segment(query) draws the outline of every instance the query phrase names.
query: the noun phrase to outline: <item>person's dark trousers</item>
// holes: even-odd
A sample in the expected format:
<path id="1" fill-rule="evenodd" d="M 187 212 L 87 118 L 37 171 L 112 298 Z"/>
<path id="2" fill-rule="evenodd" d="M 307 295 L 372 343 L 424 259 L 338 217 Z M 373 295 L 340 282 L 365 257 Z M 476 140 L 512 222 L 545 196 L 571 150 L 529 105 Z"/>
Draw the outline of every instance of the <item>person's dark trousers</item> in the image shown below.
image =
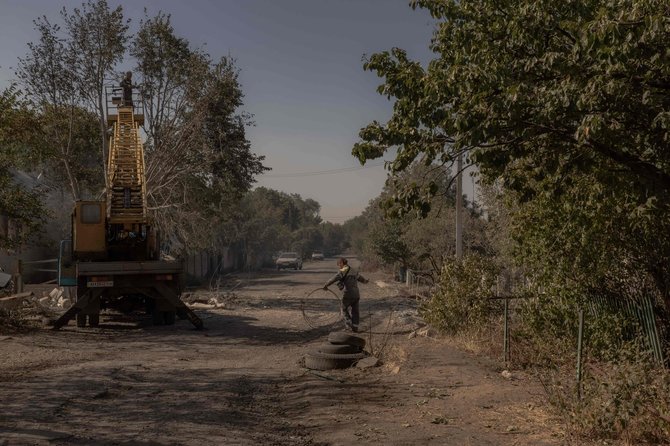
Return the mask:
<path id="1" fill-rule="evenodd" d="M 350 299 L 344 298 L 341 302 L 341 312 L 345 322 L 346 327 L 355 331 L 358 329 L 359 319 L 359 299 Z M 349 307 L 351 307 L 351 314 L 349 311 Z"/>

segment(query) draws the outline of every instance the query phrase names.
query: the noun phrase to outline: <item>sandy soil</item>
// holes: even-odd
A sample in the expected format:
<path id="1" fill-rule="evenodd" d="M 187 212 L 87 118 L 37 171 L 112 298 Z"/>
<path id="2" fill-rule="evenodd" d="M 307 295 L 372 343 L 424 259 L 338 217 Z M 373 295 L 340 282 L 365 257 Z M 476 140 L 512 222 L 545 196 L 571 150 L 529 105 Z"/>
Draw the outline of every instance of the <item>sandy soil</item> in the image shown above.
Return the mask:
<path id="1" fill-rule="evenodd" d="M 302 271 L 268 271 L 261 274 L 230 277 L 220 293 L 202 292 L 193 296 L 206 303 L 194 304 L 204 321 L 207 330 L 197 331 L 185 320 L 171 327 L 152 327 L 107 315 L 102 317 L 100 328 L 77 329 L 72 323 L 60 331 L 43 330 L 0 337 L 0 445 L 259 445 L 446 445 L 557 445 L 563 443 L 559 422 L 549 416 L 543 402 L 541 385 L 517 371 L 511 380 L 501 376 L 499 364 L 455 349 L 439 338 L 407 335 L 417 327 L 416 302 L 403 293 L 403 287 L 378 274 L 370 274 L 371 284 L 362 285 L 366 349 L 384 360 L 381 367 L 320 372 L 309 371 L 300 366 L 303 355 L 311 348 L 325 341 L 329 332 L 343 327 L 336 317 L 337 302 L 331 294 L 319 291 L 305 298 L 336 271 L 335 261 L 306 263 Z"/>

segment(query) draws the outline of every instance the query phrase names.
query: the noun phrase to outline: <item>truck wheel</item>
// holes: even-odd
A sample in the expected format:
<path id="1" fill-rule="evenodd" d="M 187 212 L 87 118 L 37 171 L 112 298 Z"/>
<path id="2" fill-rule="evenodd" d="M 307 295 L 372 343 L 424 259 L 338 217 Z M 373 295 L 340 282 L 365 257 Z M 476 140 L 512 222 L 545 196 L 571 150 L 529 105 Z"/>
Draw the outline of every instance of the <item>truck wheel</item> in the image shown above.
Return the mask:
<path id="1" fill-rule="evenodd" d="M 176 316 L 176 312 L 174 311 L 165 311 L 164 313 L 163 311 L 163 316 L 165 325 L 173 325 L 175 324 Z"/>
<path id="2" fill-rule="evenodd" d="M 93 327 L 97 327 L 99 326 L 100 316 L 99 314 L 89 314 L 88 317 L 89 326 Z"/>
<path id="3" fill-rule="evenodd" d="M 76 317 L 76 323 L 77 327 L 82 328 L 86 326 L 86 315 L 84 314 L 77 314 Z"/>
<path id="4" fill-rule="evenodd" d="M 160 325 L 164 325 L 164 315 L 162 311 L 154 310 L 152 314 L 152 317 L 153 325 L 159 326 Z"/>

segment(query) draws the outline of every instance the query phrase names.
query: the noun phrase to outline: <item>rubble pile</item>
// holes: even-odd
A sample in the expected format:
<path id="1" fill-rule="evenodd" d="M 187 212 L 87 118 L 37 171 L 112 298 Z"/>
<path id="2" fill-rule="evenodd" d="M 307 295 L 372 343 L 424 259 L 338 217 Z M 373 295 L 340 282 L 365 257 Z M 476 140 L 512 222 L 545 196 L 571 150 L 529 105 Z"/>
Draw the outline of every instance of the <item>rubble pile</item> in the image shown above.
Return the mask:
<path id="1" fill-rule="evenodd" d="M 14 313 L 24 319 L 32 319 L 51 318 L 60 314 L 72 304 L 72 300 L 70 296 L 71 290 L 61 287 L 57 287 L 41 296 L 36 295 L 34 292 L 30 291 L 8 295 L 0 298 L 0 310 Z"/>

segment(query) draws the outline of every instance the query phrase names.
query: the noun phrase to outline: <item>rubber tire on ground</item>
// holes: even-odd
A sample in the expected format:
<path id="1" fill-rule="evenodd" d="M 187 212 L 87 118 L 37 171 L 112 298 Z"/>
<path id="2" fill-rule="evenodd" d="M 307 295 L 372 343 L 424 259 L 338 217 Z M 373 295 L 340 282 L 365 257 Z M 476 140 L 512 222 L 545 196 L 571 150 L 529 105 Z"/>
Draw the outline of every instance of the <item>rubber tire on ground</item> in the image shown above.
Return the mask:
<path id="1" fill-rule="evenodd" d="M 305 367 L 314 370 L 323 370 L 342 369 L 352 367 L 357 361 L 366 357 L 366 353 L 346 354 L 330 354 L 313 351 L 308 353 L 305 357 Z"/>
<path id="2" fill-rule="evenodd" d="M 350 345 L 359 347 L 364 348 L 366 343 L 365 339 L 361 337 L 353 335 L 349 333 L 343 332 L 331 332 L 328 337 L 328 341 L 332 344 L 339 345 Z"/>
<path id="3" fill-rule="evenodd" d="M 176 312 L 174 311 L 165 311 L 164 313 L 163 311 L 163 316 L 165 325 L 173 325 L 175 324 L 176 316 Z"/>
<path id="4" fill-rule="evenodd" d="M 76 323 L 77 327 L 82 328 L 86 326 L 86 315 L 84 314 L 77 314 L 76 317 Z"/>
<path id="5" fill-rule="evenodd" d="M 100 319 L 100 315 L 98 314 L 92 314 L 88 315 L 88 320 L 89 326 L 94 327 L 100 326 L 99 325 Z"/>
<path id="6" fill-rule="evenodd" d="M 347 345 L 335 344 L 328 343 L 317 346 L 316 350 L 320 353 L 333 354 L 354 354 L 361 353 L 361 347 L 351 345 Z"/>

